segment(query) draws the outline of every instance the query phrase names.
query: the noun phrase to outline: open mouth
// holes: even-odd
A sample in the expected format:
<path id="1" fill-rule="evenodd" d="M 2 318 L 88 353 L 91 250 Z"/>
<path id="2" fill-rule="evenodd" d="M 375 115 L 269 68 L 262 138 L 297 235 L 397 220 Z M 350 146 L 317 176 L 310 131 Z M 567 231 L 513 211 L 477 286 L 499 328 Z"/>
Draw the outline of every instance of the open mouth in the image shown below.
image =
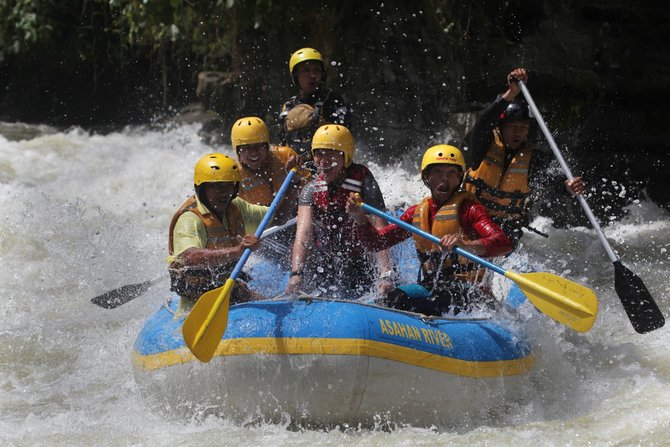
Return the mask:
<path id="1" fill-rule="evenodd" d="M 448 184 L 440 184 L 436 189 L 437 192 L 442 194 L 446 194 L 449 193 L 450 189 L 450 185 Z"/>
<path id="2" fill-rule="evenodd" d="M 338 166 L 338 164 L 336 163 L 330 163 L 332 164 L 328 165 L 317 166 L 317 172 L 326 174 L 330 172 Z"/>

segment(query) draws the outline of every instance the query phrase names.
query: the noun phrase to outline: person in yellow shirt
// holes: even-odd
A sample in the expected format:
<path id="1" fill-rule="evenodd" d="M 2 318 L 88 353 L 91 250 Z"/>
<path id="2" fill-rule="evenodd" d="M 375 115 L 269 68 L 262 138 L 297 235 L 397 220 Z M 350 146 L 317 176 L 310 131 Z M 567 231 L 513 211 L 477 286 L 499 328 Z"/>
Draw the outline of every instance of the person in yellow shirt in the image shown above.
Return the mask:
<path id="1" fill-rule="evenodd" d="M 268 208 L 248 203 L 237 196 L 241 180 L 240 169 L 234 160 L 226 155 L 218 153 L 212 153 L 204 156 L 195 164 L 194 175 L 195 194 L 187 199 L 174 214 L 169 228 L 168 258 L 171 281 L 171 289 L 181 297 L 180 309 L 187 309 L 205 292 L 220 286 L 226 281 L 235 264 L 246 248 L 255 249 L 259 244 L 259 240 L 254 234 Z M 242 302 L 253 299 L 253 295 L 244 282 L 244 274 L 232 289 L 231 302 Z M 277 210 L 287 206 L 286 201 L 282 201 Z"/>

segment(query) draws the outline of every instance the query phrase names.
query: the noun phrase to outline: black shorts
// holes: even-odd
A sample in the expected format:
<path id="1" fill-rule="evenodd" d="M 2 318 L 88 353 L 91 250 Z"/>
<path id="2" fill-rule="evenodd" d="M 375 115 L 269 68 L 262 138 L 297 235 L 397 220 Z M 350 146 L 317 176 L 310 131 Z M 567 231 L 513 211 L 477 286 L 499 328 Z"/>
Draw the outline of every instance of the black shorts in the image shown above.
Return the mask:
<path id="1" fill-rule="evenodd" d="M 422 296 L 408 293 L 401 287 L 396 288 L 390 292 L 388 296 L 377 302 L 379 304 L 396 309 L 419 313 L 427 315 L 440 316 L 446 313 L 455 314 L 491 304 L 493 298 L 474 285 L 463 281 L 452 281 L 432 290 L 426 289 L 426 295 Z"/>

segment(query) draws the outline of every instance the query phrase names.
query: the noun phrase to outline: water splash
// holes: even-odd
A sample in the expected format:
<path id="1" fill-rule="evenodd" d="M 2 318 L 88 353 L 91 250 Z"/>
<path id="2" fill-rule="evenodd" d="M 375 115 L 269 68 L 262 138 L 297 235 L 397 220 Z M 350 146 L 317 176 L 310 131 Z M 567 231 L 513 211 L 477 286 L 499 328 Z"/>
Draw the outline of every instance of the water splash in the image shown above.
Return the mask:
<path id="1" fill-rule="evenodd" d="M 600 299 L 600 313 L 593 331 L 579 335 L 537 313 L 531 306 L 524 305 L 513 315 L 536 342 L 538 368 L 527 378 L 527 392 L 520 401 L 503 407 L 489 418 L 474 421 L 457 432 L 399 427 L 392 432 L 345 427 L 325 433 L 316 431 L 292 432 L 288 424 L 239 427 L 213 417 L 177 420 L 147 407 L 133 380 L 129 352 L 143 322 L 166 298 L 167 281 L 157 285 L 143 296 L 111 312 L 89 304 L 89 298 L 113 288 L 153 278 L 164 272 L 168 223 L 173 212 L 192 191 L 192 166 L 202 154 L 215 150 L 234 155 L 229 147 L 210 147 L 200 141 L 197 126 L 180 126 L 163 131 L 132 127 L 103 136 L 75 128 L 63 131 L 41 126 L 12 127 L 11 136 L 3 124 L 0 139 L 0 200 L 4 209 L 0 231 L 1 264 L 0 279 L 2 328 L 0 332 L 0 439 L 7 445 L 65 443 L 73 445 L 108 444 L 217 444 L 223 438 L 236 445 L 280 444 L 327 445 L 361 442 L 369 445 L 404 444 L 420 445 L 565 444 L 580 439 L 580 443 L 611 444 L 628 441 L 654 445 L 664 444 L 670 431 L 670 407 L 664 398 L 670 391 L 670 351 L 665 328 L 643 336 L 634 333 L 613 290 L 613 269 L 591 228 L 555 229 L 548 218 L 536 218 L 532 225 L 551 234 L 548 240 L 529 233 L 516 254 L 502 261 L 504 268 L 542 270 L 568 276 L 595 289 Z M 604 230 L 627 265 L 642 277 L 663 310 L 669 307 L 668 213 L 647 200 L 632 204 L 625 219 L 611 222 Z M 428 193 L 418 177 L 419 148 L 414 148 L 394 165 L 368 164 L 379 182 L 388 206 L 403 208 L 418 201 Z"/>

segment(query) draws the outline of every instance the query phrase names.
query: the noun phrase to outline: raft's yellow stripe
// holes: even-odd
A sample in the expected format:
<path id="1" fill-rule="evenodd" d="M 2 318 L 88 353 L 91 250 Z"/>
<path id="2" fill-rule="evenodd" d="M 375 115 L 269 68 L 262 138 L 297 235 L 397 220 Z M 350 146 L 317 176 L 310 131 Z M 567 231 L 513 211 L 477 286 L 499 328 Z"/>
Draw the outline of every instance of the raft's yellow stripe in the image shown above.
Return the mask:
<path id="1" fill-rule="evenodd" d="M 239 339 L 222 340 L 213 356 L 230 356 L 259 354 L 318 355 L 355 355 L 382 358 L 462 376 L 475 377 L 492 377 L 524 374 L 534 365 L 534 358 L 530 355 L 520 359 L 483 362 L 461 360 L 428 353 L 423 351 L 382 342 L 357 339 L 346 339 L 334 338 L 330 339 L 308 338 L 245 338 Z M 142 355 L 133 350 L 132 362 L 136 368 L 143 371 L 150 371 L 179 364 L 197 361 L 188 349 L 186 347 L 162 353 Z"/>

